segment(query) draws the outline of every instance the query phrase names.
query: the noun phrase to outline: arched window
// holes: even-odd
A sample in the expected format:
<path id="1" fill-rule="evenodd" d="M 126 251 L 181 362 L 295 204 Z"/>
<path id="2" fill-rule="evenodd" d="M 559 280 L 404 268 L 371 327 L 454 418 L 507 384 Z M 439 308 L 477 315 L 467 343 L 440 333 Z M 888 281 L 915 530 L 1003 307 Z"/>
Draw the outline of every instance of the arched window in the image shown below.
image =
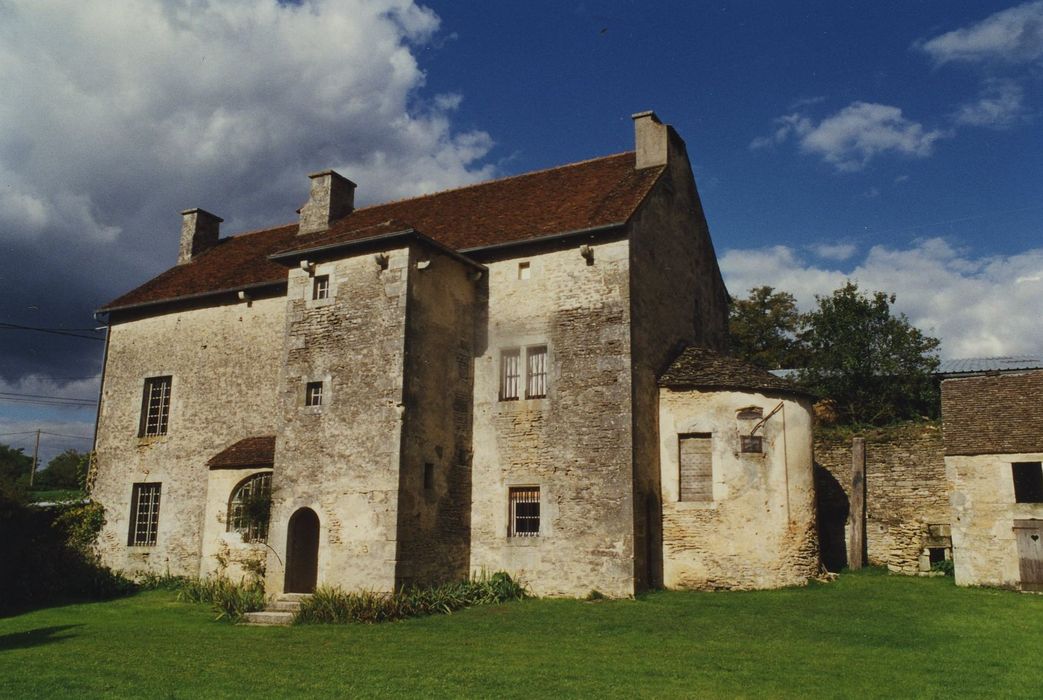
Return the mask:
<path id="1" fill-rule="evenodd" d="M 254 542 L 265 543 L 267 539 L 271 501 L 271 472 L 253 474 L 240 482 L 232 491 L 228 509 L 228 531 L 241 532 L 244 542 Z"/>

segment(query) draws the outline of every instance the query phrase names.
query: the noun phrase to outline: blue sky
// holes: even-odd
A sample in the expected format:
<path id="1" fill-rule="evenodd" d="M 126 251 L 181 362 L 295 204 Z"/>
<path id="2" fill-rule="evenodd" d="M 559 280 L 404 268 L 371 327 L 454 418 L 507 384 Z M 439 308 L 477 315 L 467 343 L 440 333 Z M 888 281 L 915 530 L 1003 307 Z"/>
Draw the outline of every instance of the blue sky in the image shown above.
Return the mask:
<path id="1" fill-rule="evenodd" d="M 631 113 L 652 108 L 686 139 L 725 279 L 734 296 L 762 283 L 792 291 L 804 308 L 851 277 L 867 288 L 895 291 L 898 308 L 926 331 L 940 337 L 945 358 L 1043 352 L 1038 299 L 1043 286 L 1043 129 L 1043 2 L 569 2 L 413 3 L 408 0 L 278 2 L 73 2 L 69 0 L 16 0 L 0 5 L 0 180 L 0 323 L 90 330 L 92 309 L 169 267 L 175 259 L 180 210 L 199 205 L 224 217 L 226 234 L 287 222 L 307 194 L 307 172 L 333 166 L 358 183 L 361 202 L 372 203 L 631 149 Z M 0 330 L 0 392 L 90 400 L 96 398 L 101 342 L 24 331 Z M 31 429 L 86 437 L 94 426 L 90 406 L 60 408 L 0 400 L 0 440 L 31 448 Z M 86 446 L 82 439 L 45 438 L 44 458 L 67 446 Z"/>

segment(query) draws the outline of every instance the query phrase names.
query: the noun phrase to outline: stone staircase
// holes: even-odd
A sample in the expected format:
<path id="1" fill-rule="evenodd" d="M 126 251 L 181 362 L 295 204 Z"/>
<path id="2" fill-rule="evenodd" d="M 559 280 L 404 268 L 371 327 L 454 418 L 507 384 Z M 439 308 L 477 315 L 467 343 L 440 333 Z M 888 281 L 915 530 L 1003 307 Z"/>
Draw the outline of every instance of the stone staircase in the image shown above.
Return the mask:
<path id="1" fill-rule="evenodd" d="M 264 611 L 246 613 L 241 624 L 256 626 L 288 626 L 292 624 L 295 616 L 300 607 L 301 601 L 310 597 L 309 593 L 281 593 L 271 600 Z"/>

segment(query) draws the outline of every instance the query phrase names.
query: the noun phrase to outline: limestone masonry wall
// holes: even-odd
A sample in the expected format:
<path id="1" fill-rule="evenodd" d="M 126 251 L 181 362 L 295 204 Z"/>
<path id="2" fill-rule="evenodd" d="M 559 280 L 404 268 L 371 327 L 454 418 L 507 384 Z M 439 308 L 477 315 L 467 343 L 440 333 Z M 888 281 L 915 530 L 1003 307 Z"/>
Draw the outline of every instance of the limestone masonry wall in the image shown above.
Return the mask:
<path id="1" fill-rule="evenodd" d="M 203 522 L 208 498 L 208 458 L 242 438 L 275 433 L 277 418 L 273 413 L 282 351 L 285 299 L 281 297 L 157 315 L 125 323 L 112 324 L 98 424 L 98 476 L 92 496 L 106 508 L 106 523 L 99 540 L 102 557 L 107 565 L 130 572 L 150 571 L 194 576 L 211 569 L 214 540 L 204 548 L 204 524 L 210 532 L 224 532 L 224 522 Z M 132 488 L 136 481 L 162 484 L 158 535 L 155 547 L 127 547 Z M 169 426 L 166 436 L 138 438 L 145 378 L 168 375 L 172 377 Z M 213 492 L 214 500 L 227 499 L 230 494 Z"/>
<path id="2" fill-rule="evenodd" d="M 631 295 L 633 384 L 635 577 L 638 589 L 662 584 L 662 525 L 661 521 L 657 377 L 683 345 L 696 344 L 718 349 L 724 348 L 728 310 L 727 291 L 723 284 L 683 141 L 675 134 L 671 136 L 669 165 L 630 224 L 631 256 Z"/>
<path id="3" fill-rule="evenodd" d="M 399 476 L 408 275 L 412 273 L 409 247 L 384 250 L 388 258 L 386 270 L 377 265 L 372 251 L 315 265 L 314 275 L 329 275 L 330 299 L 312 300 L 313 277 L 297 267 L 289 271 L 285 336 L 286 347 L 278 401 L 279 429 L 276 446 L 267 587 L 269 591 L 283 591 L 288 519 L 300 508 L 311 508 L 319 517 L 318 581 L 351 589 L 391 590 L 395 582 Z M 323 382 L 323 405 L 305 406 L 305 384 Z"/>
<path id="4" fill-rule="evenodd" d="M 1012 462 L 1043 462 L 1043 450 L 1035 452 L 991 455 L 945 456 L 946 471 L 952 486 L 952 534 L 954 551 L 955 579 L 957 585 L 982 585 L 1018 588 L 1021 582 L 1018 550 L 1014 525 L 1015 520 L 1043 520 L 1043 503 L 1015 503 Z"/>
<path id="5" fill-rule="evenodd" d="M 747 391 L 679 391 L 663 388 L 660 393 L 660 440 L 663 496 L 664 584 L 671 588 L 768 588 L 805 584 L 819 569 L 811 440 L 811 407 L 805 399 L 771 397 Z M 702 432 L 712 436 L 712 502 L 680 501 L 679 435 Z M 736 411 L 758 406 L 766 417 L 782 402 L 784 407 L 763 424 L 763 453 L 741 453 Z"/>
<path id="6" fill-rule="evenodd" d="M 465 579 L 469 569 L 471 498 L 470 454 L 471 450 L 471 394 L 476 313 L 476 285 L 486 282 L 470 279 L 476 269 L 448 255 L 416 247 L 412 248 L 413 268 L 423 260 L 430 264 L 410 275 L 406 354 L 403 440 L 399 484 L 398 521 L 397 585 L 431 584 Z"/>
<path id="7" fill-rule="evenodd" d="M 886 566 L 892 571 L 913 574 L 921 570 L 921 556 L 931 537 L 929 525 L 949 525 L 949 487 L 946 479 L 941 430 L 936 424 L 916 424 L 865 435 L 866 447 L 866 539 L 869 564 Z M 828 567 L 835 569 L 846 564 L 847 519 L 851 484 L 851 438 L 841 440 L 817 438 L 815 442 L 816 476 L 823 558 Z"/>
<path id="8" fill-rule="evenodd" d="M 487 336 L 480 338 L 475 360 L 472 542 L 471 569 L 504 570 L 517 574 L 540 595 L 586 595 L 592 588 L 617 597 L 634 593 L 633 546 L 628 245 L 626 239 L 593 244 L 593 265 L 588 265 L 577 244 L 486 263 L 489 267 Z M 536 346 L 547 345 L 549 370 L 547 398 L 499 401 L 500 354 L 504 349 Z M 539 486 L 541 527 L 538 537 L 510 537 L 508 491 L 511 486 Z"/>

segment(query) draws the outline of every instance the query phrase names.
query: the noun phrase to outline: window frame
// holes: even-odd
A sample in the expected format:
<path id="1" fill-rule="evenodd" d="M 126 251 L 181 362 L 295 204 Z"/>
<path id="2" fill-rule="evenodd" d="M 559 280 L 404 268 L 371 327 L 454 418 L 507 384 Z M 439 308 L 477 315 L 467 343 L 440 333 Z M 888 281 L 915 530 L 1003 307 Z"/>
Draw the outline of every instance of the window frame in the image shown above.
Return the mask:
<path id="1" fill-rule="evenodd" d="M 528 344 L 501 348 L 499 353 L 498 398 L 499 402 L 509 402 L 523 400 L 538 400 L 548 398 L 550 382 L 550 358 L 549 345 L 545 343 Z"/>
<path id="2" fill-rule="evenodd" d="M 310 408 L 322 408 L 325 404 L 325 382 L 321 381 L 311 381 L 305 383 L 304 392 L 304 406 Z"/>
<path id="3" fill-rule="evenodd" d="M 138 437 L 143 438 L 160 437 L 168 434 L 169 430 L 171 400 L 172 396 L 172 374 L 146 377 L 143 382 L 142 399 L 139 421 Z M 151 428 L 154 404 L 155 406 L 155 429 Z M 160 390 L 158 396 L 154 394 L 157 386 Z"/>
<path id="4" fill-rule="evenodd" d="M 132 485 L 131 503 L 127 545 L 133 547 L 155 547 L 158 541 L 158 528 L 162 495 L 162 482 L 137 482 Z M 142 496 L 144 492 L 148 499 L 145 503 L 145 510 L 142 509 Z"/>
<path id="5" fill-rule="evenodd" d="M 508 487 L 508 528 L 507 532 L 508 538 L 530 539 L 542 536 L 543 532 L 542 509 L 542 488 L 538 485 L 517 485 Z M 519 516 L 517 505 L 522 504 L 532 504 L 536 504 L 535 514 L 524 514 Z M 519 521 L 524 521 L 529 524 L 535 521 L 535 530 L 527 528 L 519 528 Z M 531 495 L 535 493 L 535 499 L 521 499 L 517 497 L 525 494 Z"/>
<path id="6" fill-rule="evenodd" d="M 226 514 L 226 531 L 240 533 L 244 543 L 267 544 L 270 525 L 270 514 L 267 521 L 263 522 L 263 534 L 261 530 L 262 522 L 250 518 L 248 514 L 242 513 L 242 495 L 248 490 L 252 497 L 254 489 L 258 488 L 270 498 L 272 491 L 271 487 L 272 471 L 262 471 L 250 475 L 239 481 L 230 492 Z"/>
<path id="7" fill-rule="evenodd" d="M 328 273 L 321 275 L 314 275 L 312 283 L 312 301 L 324 301 L 331 299 L 331 277 Z"/>

